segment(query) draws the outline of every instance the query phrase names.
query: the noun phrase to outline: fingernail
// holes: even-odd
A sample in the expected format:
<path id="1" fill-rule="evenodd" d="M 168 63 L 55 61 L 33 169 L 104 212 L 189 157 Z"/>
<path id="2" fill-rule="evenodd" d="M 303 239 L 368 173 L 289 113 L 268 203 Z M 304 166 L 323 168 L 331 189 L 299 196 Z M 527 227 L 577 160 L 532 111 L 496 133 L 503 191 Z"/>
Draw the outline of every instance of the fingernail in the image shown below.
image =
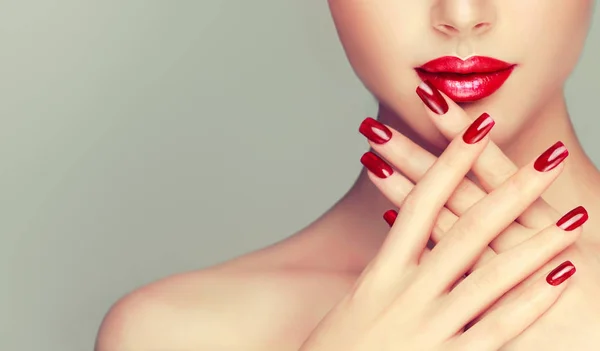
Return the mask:
<path id="1" fill-rule="evenodd" d="M 438 89 L 433 86 L 429 81 L 425 80 L 417 87 L 416 92 L 423 102 L 430 110 L 439 115 L 443 115 L 448 111 L 449 107 L 443 96 L 441 94 Z"/>
<path id="2" fill-rule="evenodd" d="M 549 171 L 553 169 L 565 159 L 569 154 L 567 149 L 562 142 L 559 141 L 553 145 L 539 156 L 534 163 L 534 167 L 537 171 L 541 172 L 545 172 Z"/>
<path id="3" fill-rule="evenodd" d="M 547 277 L 546 276 L 546 280 L 551 286 L 556 286 L 562 283 L 572 276 L 576 271 L 576 267 L 569 261 L 565 261 L 549 273 Z"/>
<path id="4" fill-rule="evenodd" d="M 392 137 L 392 133 L 385 125 L 370 117 L 368 117 L 362 121 L 359 128 L 359 132 L 369 139 L 371 141 L 377 144 L 383 144 L 389 141 Z"/>
<path id="5" fill-rule="evenodd" d="M 489 132 L 495 124 L 495 122 L 488 113 L 484 113 L 474 121 L 467 129 L 463 135 L 463 140 L 468 144 L 473 144 L 479 141 L 485 137 Z"/>
<path id="6" fill-rule="evenodd" d="M 383 214 L 383 217 L 386 222 L 387 222 L 390 227 L 394 224 L 398 214 L 397 211 L 391 209 L 387 211 Z"/>
<path id="7" fill-rule="evenodd" d="M 557 221 L 556 225 L 560 228 L 566 231 L 571 231 L 577 228 L 587 221 L 588 217 L 588 214 L 586 210 L 583 206 L 578 206 L 567 213 Z"/>
<path id="8" fill-rule="evenodd" d="M 393 174 L 393 170 L 390 165 L 388 165 L 385 161 L 375 154 L 371 152 L 366 152 L 360 159 L 361 163 L 371 172 L 380 178 L 386 178 Z"/>

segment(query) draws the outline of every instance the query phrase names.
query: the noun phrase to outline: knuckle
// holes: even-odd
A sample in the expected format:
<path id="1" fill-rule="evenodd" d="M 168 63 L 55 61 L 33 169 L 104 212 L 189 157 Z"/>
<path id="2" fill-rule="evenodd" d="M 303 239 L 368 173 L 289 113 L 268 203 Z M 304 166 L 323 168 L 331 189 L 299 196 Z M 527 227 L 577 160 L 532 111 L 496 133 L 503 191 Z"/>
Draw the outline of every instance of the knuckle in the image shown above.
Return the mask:
<path id="1" fill-rule="evenodd" d="M 363 271 L 350 289 L 348 296 L 349 301 L 353 303 L 366 304 L 381 302 L 388 299 L 400 290 L 400 280 L 398 274 L 402 275 L 406 273 L 401 273 L 389 266 L 386 261 L 376 257 Z"/>
<path id="2" fill-rule="evenodd" d="M 517 196 L 517 198 L 528 198 L 539 195 L 542 189 L 542 182 L 540 178 L 536 176 L 531 176 L 523 172 L 519 172 L 512 177 L 507 180 L 506 185 L 506 191 L 509 195 L 513 196 Z"/>
<path id="3" fill-rule="evenodd" d="M 457 188 L 455 193 L 459 192 L 463 194 L 468 197 L 469 201 L 473 204 L 478 201 L 485 197 L 486 193 L 482 190 L 474 183 L 469 179 L 465 177 L 459 184 Z"/>
<path id="4" fill-rule="evenodd" d="M 443 207 L 438 217 L 434 224 L 433 231 L 433 238 L 436 242 L 440 240 L 443 235 L 448 232 L 457 219 L 450 211 Z"/>
<path id="5" fill-rule="evenodd" d="M 391 186 L 390 191 L 386 194 L 395 204 L 399 206 L 401 204 L 411 191 L 413 187 L 405 178 L 401 179 L 397 179 Z"/>
<path id="6" fill-rule="evenodd" d="M 482 291 L 489 291 L 491 286 L 497 281 L 497 272 L 489 271 L 486 266 L 486 269 L 480 269 L 480 270 L 470 274 L 463 282 L 462 284 L 467 284 L 466 289 L 469 293 L 473 292 Z"/>
<path id="7" fill-rule="evenodd" d="M 482 175 L 479 177 L 488 180 L 488 185 L 494 188 L 501 184 L 515 175 L 517 171 L 514 167 L 512 167 L 503 160 L 498 160 L 495 158 L 486 163 L 484 158 L 483 167 L 478 167 L 477 171 Z"/>
<path id="8" fill-rule="evenodd" d="M 455 147 L 450 147 L 439 157 L 437 162 L 439 167 L 445 171 L 453 171 L 461 168 L 473 158 L 469 156 L 473 153 L 469 151 L 456 145 L 451 145 Z"/>
<path id="9" fill-rule="evenodd" d="M 417 186 L 403 199 L 400 210 L 410 216 L 415 215 L 419 212 L 419 209 L 421 209 L 425 206 L 427 206 L 424 196 L 419 195 L 419 187 Z"/>
<path id="10" fill-rule="evenodd" d="M 517 175 L 514 176 L 509 178 L 506 182 L 505 188 L 505 192 L 510 196 L 521 194 L 525 186 L 526 181 L 525 181 L 524 177 L 520 177 Z"/>
<path id="11" fill-rule="evenodd" d="M 377 300 L 378 293 L 381 289 L 376 282 L 377 269 L 372 266 L 368 266 L 360 277 L 359 277 L 350 290 L 348 294 L 348 303 L 352 305 L 360 305 L 365 303 L 368 301 Z"/>
<path id="12" fill-rule="evenodd" d="M 469 240 L 477 233 L 481 232 L 484 227 L 485 229 L 484 218 L 477 216 L 471 215 L 467 217 L 461 217 L 458 221 L 456 225 L 452 228 L 453 234 L 456 240 L 460 241 Z"/>
<path id="13" fill-rule="evenodd" d="M 506 280 L 508 278 L 507 273 L 510 272 L 509 266 L 505 261 L 501 255 L 495 257 L 485 266 L 480 269 L 476 277 L 474 277 L 476 281 L 479 281 L 479 285 L 484 285 L 489 287 L 494 284 L 498 285 L 502 280 Z"/>
<path id="14" fill-rule="evenodd" d="M 368 279 L 363 279 L 356 283 L 350 290 L 348 294 L 348 299 L 349 303 L 354 304 L 361 301 L 367 300 L 369 296 L 373 295 L 372 283 L 371 285 L 364 282 Z"/>
<path id="15" fill-rule="evenodd" d="M 455 190 L 455 193 L 458 193 L 471 194 L 473 190 L 472 187 L 473 184 L 466 178 L 462 179 L 464 180 L 461 180 Z"/>

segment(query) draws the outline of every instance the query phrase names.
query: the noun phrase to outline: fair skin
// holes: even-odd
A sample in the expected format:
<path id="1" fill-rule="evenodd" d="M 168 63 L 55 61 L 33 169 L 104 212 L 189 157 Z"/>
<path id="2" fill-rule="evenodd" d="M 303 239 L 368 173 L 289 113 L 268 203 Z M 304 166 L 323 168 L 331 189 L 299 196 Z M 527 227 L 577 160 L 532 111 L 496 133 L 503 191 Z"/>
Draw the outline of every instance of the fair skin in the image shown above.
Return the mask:
<path id="1" fill-rule="evenodd" d="M 548 297 L 538 308 L 525 309 L 524 315 L 531 317 L 542 313 L 546 305 L 550 310 L 501 348 L 502 350 L 594 350 L 600 345 L 600 174 L 584 152 L 572 128 L 562 89 L 580 54 L 588 28 L 593 1 L 509 0 L 498 1 L 438 0 L 433 2 L 398 1 L 398 0 L 330 0 L 330 5 L 343 46 L 357 75 L 380 102 L 379 120 L 396 131 L 389 144 L 369 145 L 408 178 L 412 188 L 404 188 L 398 178 L 379 179 L 365 169 L 349 192 L 325 214 L 309 226 L 282 242 L 204 270 L 176 275 L 133 291 L 114 305 L 104 320 L 97 340 L 97 350 L 298 350 L 308 338 L 336 342 L 313 331 L 332 308 L 345 298 L 357 282 L 357 279 L 384 246 L 386 237 L 410 235 L 392 230 L 381 218 L 383 211 L 398 207 L 431 165 L 427 151 L 437 158 L 468 124 L 484 112 L 490 113 L 496 122 L 479 157 L 473 160 L 472 178 L 486 192 L 499 188 L 517 169 L 523 169 L 543 151 L 560 139 L 569 148 L 569 157 L 540 191 L 536 215 L 528 217 L 527 234 L 512 238 L 492 241 L 489 249 L 495 256 L 524 241 L 575 207 L 584 205 L 590 217 L 569 247 L 567 240 L 554 249 L 562 251 L 555 257 L 537 259 L 533 276 L 513 292 L 536 286 L 535 282 L 567 258 L 577 266 L 577 274 Z M 454 105 L 453 118 L 441 123 L 424 106 L 414 91 L 419 82 L 413 67 L 439 56 L 455 54 L 464 57 L 478 53 L 517 63 L 519 65 L 504 86 L 490 97 L 474 103 Z M 440 230 L 436 241 L 451 232 L 441 218 L 436 218 Z M 460 204 L 448 198 L 445 206 L 461 217 Z M 479 200 L 475 194 L 454 197 L 468 200 Z M 492 151 L 496 144 L 510 162 Z M 510 232 L 488 234 L 511 238 Z M 440 329 L 430 333 L 441 336 Z"/>

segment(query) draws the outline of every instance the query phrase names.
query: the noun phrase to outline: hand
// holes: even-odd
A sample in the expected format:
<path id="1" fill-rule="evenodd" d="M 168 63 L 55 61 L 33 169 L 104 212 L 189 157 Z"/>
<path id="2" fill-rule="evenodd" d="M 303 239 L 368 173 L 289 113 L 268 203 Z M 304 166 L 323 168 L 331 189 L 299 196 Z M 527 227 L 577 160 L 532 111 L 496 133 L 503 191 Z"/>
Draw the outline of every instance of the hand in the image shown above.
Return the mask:
<path id="1" fill-rule="evenodd" d="M 553 266 L 569 258 L 578 268 L 578 279 L 571 283 L 568 291 L 554 307 L 526 331 L 508 345 L 507 349 L 529 350 L 535 347 L 547 350 L 563 350 L 569 347 L 580 350 L 595 350 L 600 343 L 600 339 L 594 331 L 600 326 L 600 302 L 595 298 L 600 292 L 600 249 L 580 236 L 575 244 L 566 249 L 528 279 L 509 292 L 487 312 L 508 303 L 523 292 L 532 283 Z M 463 180 L 440 213 L 432 234 L 433 241 L 437 242 L 467 209 L 503 183 L 519 169 L 491 140 L 473 166 L 473 173 L 481 185 L 482 189 L 467 178 Z M 379 132 L 380 137 L 370 142 L 372 148 L 408 178 L 392 176 L 388 180 L 370 176 L 374 183 L 395 205 L 400 206 L 413 186 L 413 182 L 418 182 L 437 158 L 394 130 L 388 129 L 389 132 Z M 476 265 L 480 264 L 532 237 L 538 230 L 555 222 L 561 217 L 558 211 L 549 205 L 540 197 L 496 238 Z M 461 108 L 444 96 L 444 102 L 448 107 L 442 117 L 432 110 L 428 110 L 429 117 L 444 136 L 450 140 L 460 134 L 461 130 L 470 124 L 471 120 Z M 375 125 L 368 118 L 361 127 L 363 134 L 368 135 Z M 578 225 L 587 220 L 587 214 L 583 208 L 577 208 Z M 386 216 L 390 221 L 394 216 L 394 211 L 389 211 Z"/>
<path id="2" fill-rule="evenodd" d="M 581 236 L 575 244 L 566 249 L 528 279 L 508 293 L 487 312 L 502 306 L 521 294 L 528 286 L 553 266 L 569 258 L 578 268 L 578 278 L 573 281 L 564 297 L 528 329 L 503 349 L 528 350 L 539 348 L 546 350 L 563 350 L 568 348 L 580 350 L 596 350 L 600 344 L 600 336 L 595 332 L 600 326 L 600 301 L 596 298 L 600 291 L 600 246 Z M 519 169 L 491 140 L 474 164 L 472 170 L 482 188 L 467 178 L 463 180 L 442 210 L 432 234 L 433 241 L 437 242 L 466 210 L 502 184 Z M 413 186 L 413 182 L 418 182 L 437 158 L 395 130 L 388 129 L 389 133 L 379 132 L 380 137 L 370 142 L 372 148 L 408 178 L 386 179 L 371 177 L 376 186 L 396 205 L 400 206 Z M 532 237 L 538 230 L 555 222 L 561 217 L 559 212 L 539 197 L 528 208 L 493 241 L 476 266 Z M 441 107 L 434 110 L 445 111 L 442 116 L 428 108 L 428 114 L 432 122 L 447 139 L 455 138 L 471 121 L 464 111 L 444 95 Z M 587 214 L 583 208 L 577 208 L 578 225 L 587 220 Z M 374 125 L 368 118 L 360 129 L 367 136 Z M 388 211 L 386 218 L 393 219 L 394 211 Z"/>
<path id="3" fill-rule="evenodd" d="M 562 168 L 560 162 L 544 172 L 536 170 L 533 162 L 524 167 L 497 189 L 472 206 L 460 216 L 429 253 L 426 260 L 421 260 L 433 226 L 442 208 L 483 150 L 489 140 L 485 135 L 494 123 L 491 119 L 484 117 L 478 119 L 458 137 L 454 138 L 442 155 L 427 171 L 406 197 L 396 220 L 379 253 L 363 272 L 350 292 L 319 324 L 301 347 L 300 351 L 343 350 L 353 351 L 392 350 L 496 350 L 523 331 L 550 307 L 564 290 L 564 282 L 575 270 L 574 266 L 567 262 L 529 286 L 518 298 L 485 316 L 467 331 L 463 333 L 464 326 L 485 310 L 499 298 L 575 241 L 581 232 L 578 228 L 570 231 L 553 224 L 539 231 L 529 239 L 486 262 L 462 281 L 456 283 L 473 265 L 491 241 L 532 203 L 557 176 Z M 362 159 L 371 172 L 384 177 L 402 177 L 374 154 L 368 153 Z"/>

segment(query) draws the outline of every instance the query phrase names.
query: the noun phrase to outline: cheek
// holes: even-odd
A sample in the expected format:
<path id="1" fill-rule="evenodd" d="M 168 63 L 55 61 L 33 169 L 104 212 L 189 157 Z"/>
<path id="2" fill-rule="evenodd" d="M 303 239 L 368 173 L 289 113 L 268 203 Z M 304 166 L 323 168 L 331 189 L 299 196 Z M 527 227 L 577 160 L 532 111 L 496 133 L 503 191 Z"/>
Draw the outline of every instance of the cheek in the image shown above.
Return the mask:
<path id="1" fill-rule="evenodd" d="M 366 87 L 383 102 L 399 98 L 398 94 L 406 90 L 403 85 L 409 86 L 411 91 L 418 83 L 418 79 L 412 68 L 419 63 L 414 60 L 419 41 L 419 34 L 427 31 L 425 7 L 411 2 L 386 0 L 370 1 L 350 1 L 339 0 L 330 2 L 330 8 L 340 39 L 350 63 L 358 76 Z"/>
<path id="2" fill-rule="evenodd" d="M 521 56 L 524 67 L 538 75 L 537 79 L 549 83 L 562 85 L 569 74 L 573 69 L 582 51 L 592 15 L 593 0 L 579 0 L 573 1 L 553 0 L 520 1 L 520 10 L 514 21 L 516 33 L 521 33 L 522 43 L 514 43 L 523 50 Z"/>
<path id="3" fill-rule="evenodd" d="M 520 66 L 516 74 L 508 80 L 505 89 L 491 99 L 492 109 L 503 118 L 503 127 L 496 130 L 497 143 L 510 142 L 512 136 L 542 114 L 538 113 L 563 92 L 565 81 L 573 70 L 578 60 L 584 45 L 591 17 L 593 1 L 530 0 L 515 2 L 511 9 L 511 15 L 505 14 L 504 18 L 510 18 L 512 25 L 509 29 L 504 27 L 499 35 L 506 49 Z M 479 106 L 486 109 L 490 106 Z"/>
<path id="4" fill-rule="evenodd" d="M 392 0 L 347 1 L 337 0 L 330 3 L 331 12 L 341 41 L 349 61 L 357 76 L 383 107 L 383 111 L 391 111 L 403 120 L 418 134 L 437 146 L 442 147 L 446 141 L 428 120 L 425 110 L 415 91 L 420 79 L 413 68 L 434 57 L 430 52 L 433 45 L 427 35 L 430 31 L 428 7 L 425 2 Z"/>

